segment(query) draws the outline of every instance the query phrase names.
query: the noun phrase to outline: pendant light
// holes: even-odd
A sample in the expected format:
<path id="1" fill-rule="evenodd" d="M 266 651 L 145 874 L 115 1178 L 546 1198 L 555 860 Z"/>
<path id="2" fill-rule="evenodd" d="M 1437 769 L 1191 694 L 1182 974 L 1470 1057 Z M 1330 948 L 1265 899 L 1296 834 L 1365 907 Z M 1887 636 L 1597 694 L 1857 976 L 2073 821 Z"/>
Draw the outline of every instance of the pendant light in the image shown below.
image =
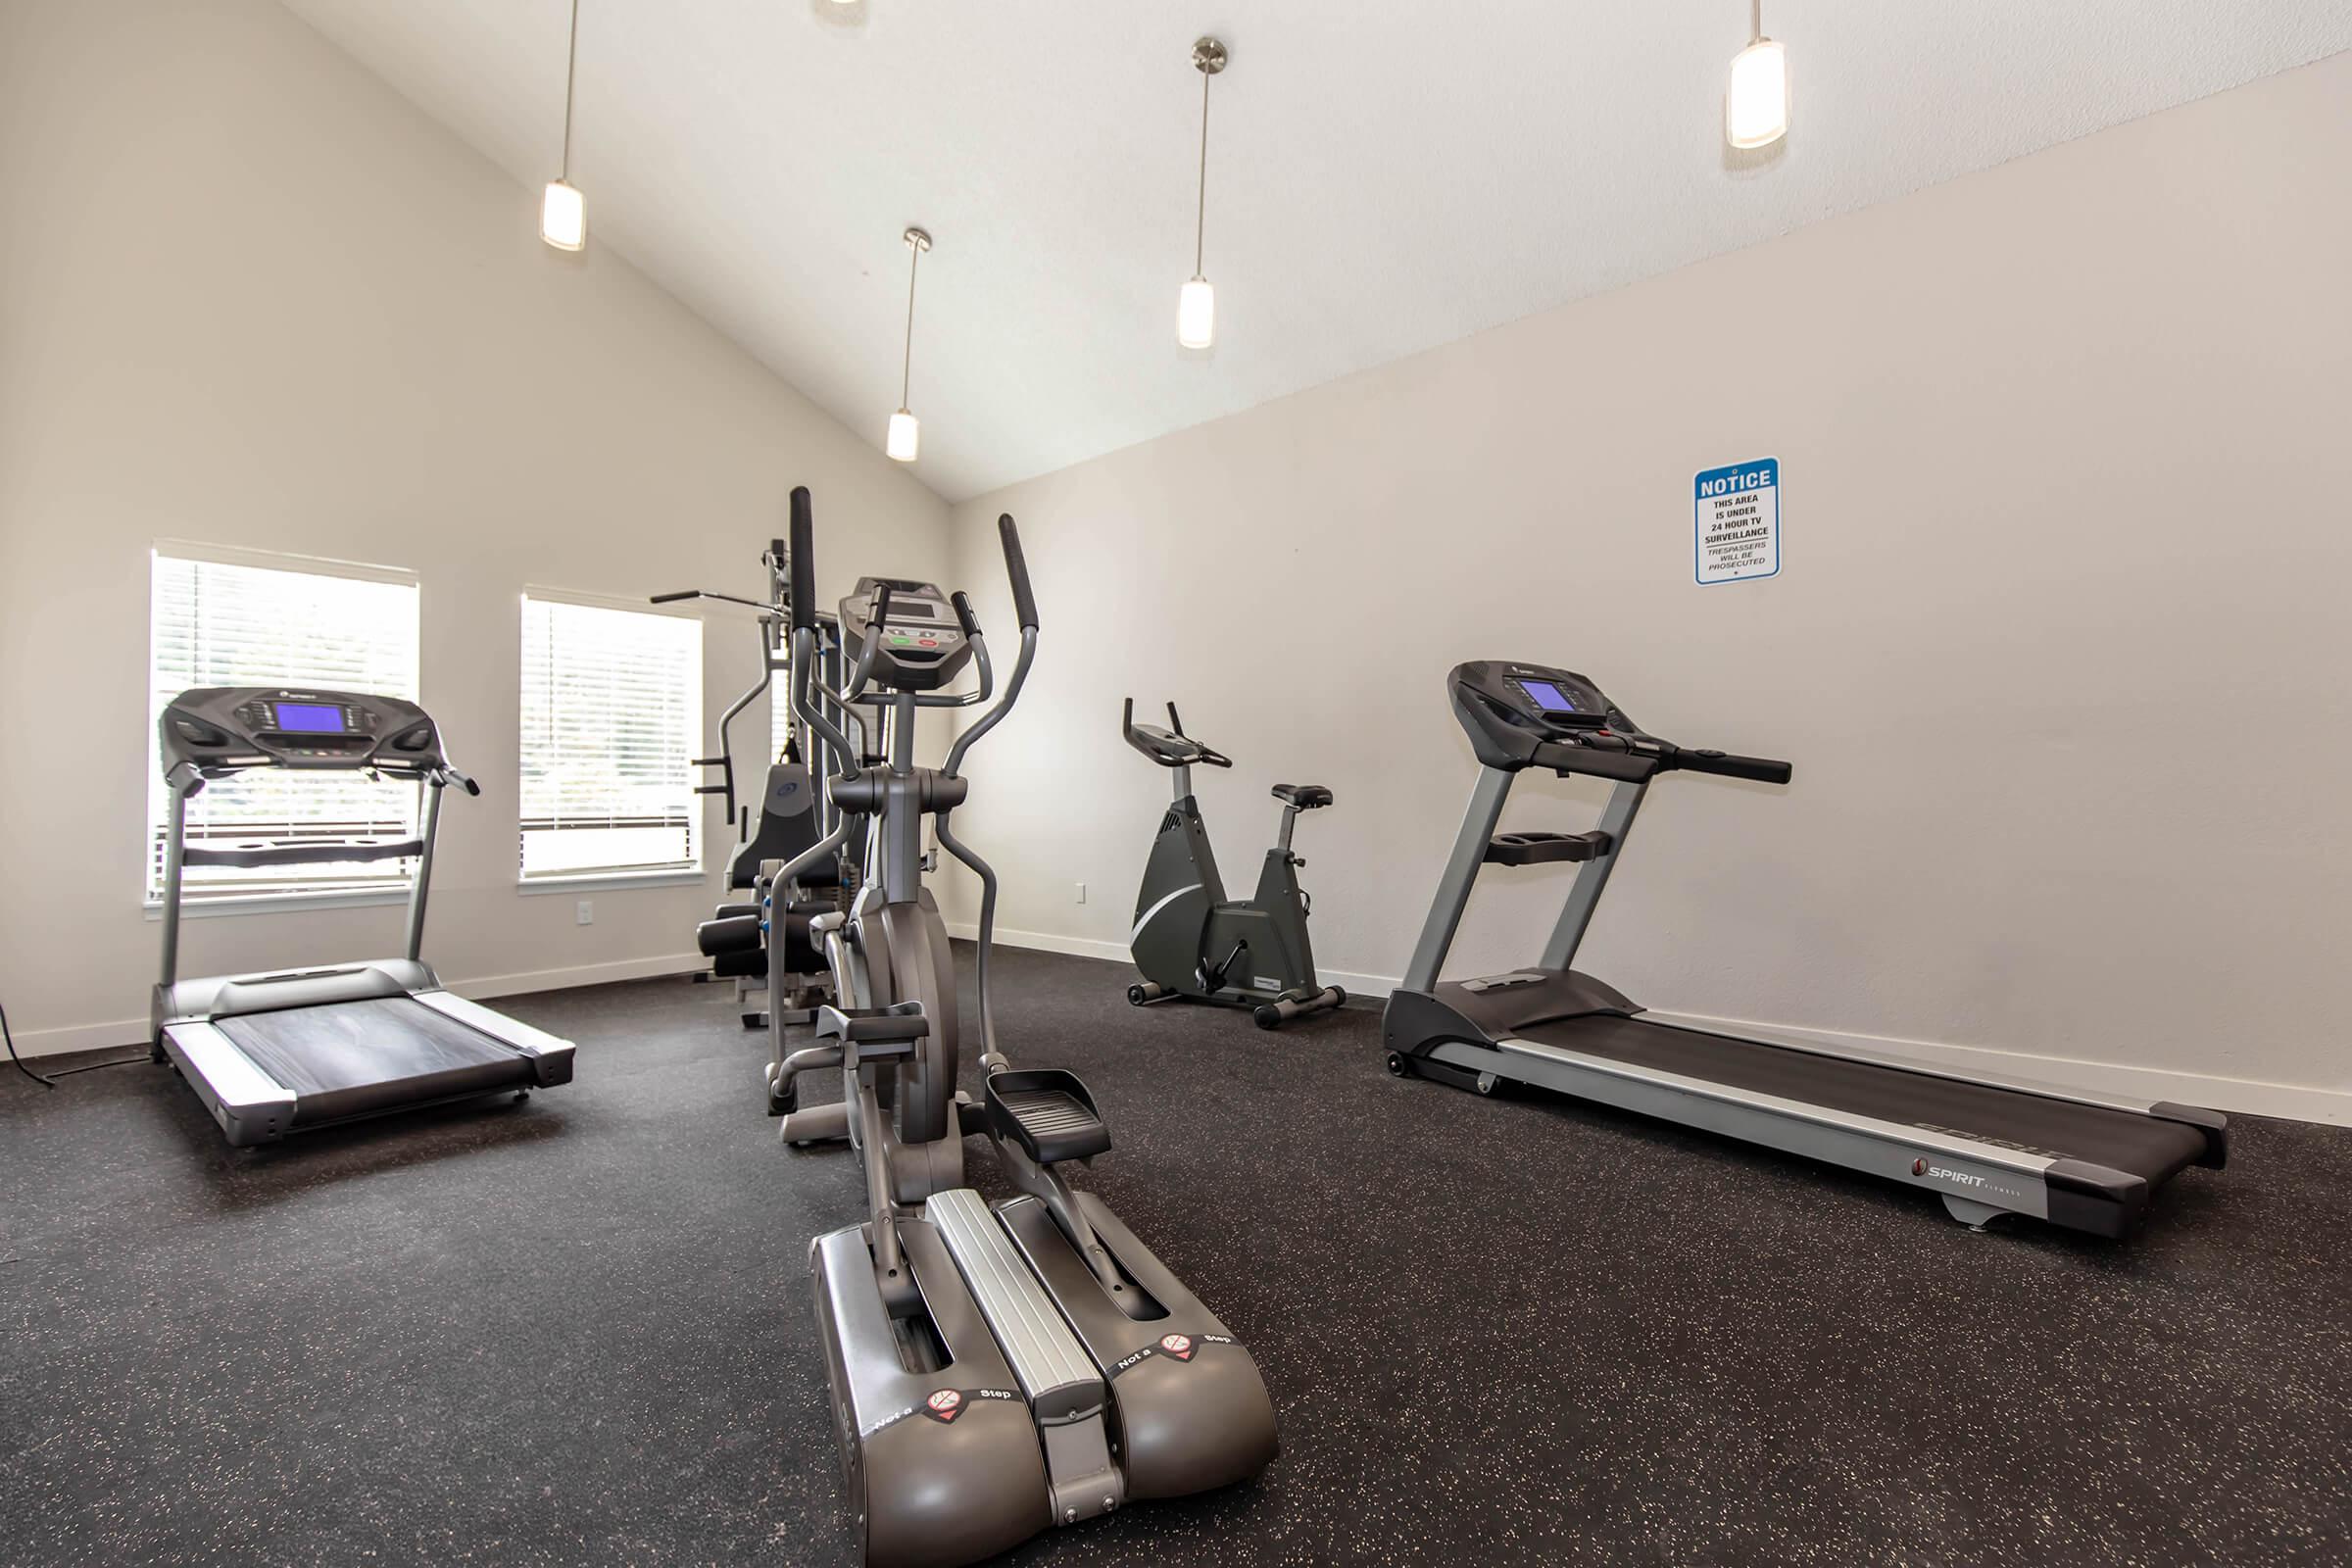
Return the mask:
<path id="1" fill-rule="evenodd" d="M 1203 36 L 1195 42 L 1192 58 L 1195 68 L 1201 74 L 1203 86 L 1195 273 L 1180 289 L 1177 333 L 1178 344 L 1185 349 L 1204 350 L 1212 346 L 1214 334 L 1214 290 L 1203 272 L 1206 166 L 1209 79 L 1224 70 L 1229 60 L 1226 46 L 1213 37 Z"/>
<path id="2" fill-rule="evenodd" d="M 902 401 L 888 422 L 885 449 L 887 457 L 902 463 L 912 463 L 917 459 L 919 440 L 919 422 L 908 407 L 908 389 L 910 382 L 911 340 L 916 279 L 920 255 L 931 249 L 932 237 L 922 228 L 910 225 L 902 236 L 910 251 L 909 287 L 903 362 Z"/>
<path id="3" fill-rule="evenodd" d="M 568 180 L 574 83 L 576 75 L 576 50 L 578 0 L 572 0 L 567 54 L 566 91 L 561 172 L 558 179 L 545 187 L 540 235 L 552 247 L 570 253 L 584 249 L 586 234 L 584 197 Z"/>
<path id="4" fill-rule="evenodd" d="M 1732 61 L 1727 83 L 1725 117 L 1726 137 L 1733 149 L 1749 150 L 1767 147 L 1787 135 L 1789 119 L 1789 80 L 1785 46 L 1763 35 L 1761 24 L 1761 0 L 1751 0 L 1751 41 Z"/>

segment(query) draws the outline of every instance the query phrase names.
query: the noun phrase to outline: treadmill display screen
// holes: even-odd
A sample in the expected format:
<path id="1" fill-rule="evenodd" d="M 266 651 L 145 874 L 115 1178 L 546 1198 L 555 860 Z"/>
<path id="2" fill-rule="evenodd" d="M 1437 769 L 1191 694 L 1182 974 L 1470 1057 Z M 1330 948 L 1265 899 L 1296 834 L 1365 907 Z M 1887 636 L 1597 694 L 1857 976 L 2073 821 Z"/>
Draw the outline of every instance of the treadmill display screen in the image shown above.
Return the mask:
<path id="1" fill-rule="evenodd" d="M 1576 703 L 1554 683 L 1536 680 L 1523 680 L 1518 684 L 1540 710 L 1546 712 L 1580 712 Z"/>
<path id="2" fill-rule="evenodd" d="M 340 706 L 319 704 L 278 703 L 273 705 L 276 729 L 291 733 L 346 733 L 346 726 Z"/>

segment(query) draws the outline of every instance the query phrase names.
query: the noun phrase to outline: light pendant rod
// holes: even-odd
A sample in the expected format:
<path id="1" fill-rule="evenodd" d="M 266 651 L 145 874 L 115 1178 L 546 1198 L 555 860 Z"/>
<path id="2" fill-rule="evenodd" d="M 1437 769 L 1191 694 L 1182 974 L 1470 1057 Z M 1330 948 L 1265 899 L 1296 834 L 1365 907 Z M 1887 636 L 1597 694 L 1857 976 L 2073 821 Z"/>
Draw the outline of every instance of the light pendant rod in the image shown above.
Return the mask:
<path id="1" fill-rule="evenodd" d="M 573 109 L 576 74 L 576 46 L 579 0 L 571 0 L 567 55 L 566 91 L 560 177 L 564 182 L 568 182 L 568 166 L 572 137 Z"/>
<path id="2" fill-rule="evenodd" d="M 1221 72 L 1229 61 L 1225 45 L 1215 37 L 1201 36 L 1194 45 L 1192 62 L 1202 77 L 1202 100 L 1196 233 L 1196 262 L 1194 275 L 1180 287 L 1177 319 L 1177 341 L 1180 348 L 1194 351 L 1210 349 L 1214 338 L 1214 289 L 1204 275 L 1205 194 L 1208 140 L 1209 78 Z"/>
<path id="3" fill-rule="evenodd" d="M 1193 58 L 1195 66 L 1202 74 L 1202 102 L 1197 212 L 1196 256 L 1195 278 L 1203 276 L 1204 247 L 1206 160 L 1208 145 L 1210 79 L 1224 69 L 1229 59 L 1226 47 L 1217 39 L 1205 36 L 1196 41 Z"/>
<path id="4" fill-rule="evenodd" d="M 909 226 L 902 237 L 910 249 L 909 286 L 904 346 L 901 412 L 909 409 L 908 391 L 910 386 L 911 338 L 919 257 L 931 247 L 931 236 L 920 227 Z"/>

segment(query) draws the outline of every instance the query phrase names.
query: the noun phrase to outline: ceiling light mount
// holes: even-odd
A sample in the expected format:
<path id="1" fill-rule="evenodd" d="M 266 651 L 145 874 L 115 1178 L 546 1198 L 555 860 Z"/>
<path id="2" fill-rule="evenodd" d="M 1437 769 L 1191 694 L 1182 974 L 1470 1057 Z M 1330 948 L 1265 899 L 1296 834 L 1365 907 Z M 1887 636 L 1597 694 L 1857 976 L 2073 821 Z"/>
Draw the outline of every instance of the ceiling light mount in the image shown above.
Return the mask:
<path id="1" fill-rule="evenodd" d="M 910 226 L 903 233 L 903 241 L 917 253 L 926 253 L 931 250 L 933 242 L 929 232 L 918 226 Z"/>
<path id="2" fill-rule="evenodd" d="M 1228 51 L 1223 43 L 1212 36 L 1201 36 L 1194 45 L 1192 58 L 1195 68 L 1205 75 L 1213 75 L 1221 73 L 1228 64 Z"/>

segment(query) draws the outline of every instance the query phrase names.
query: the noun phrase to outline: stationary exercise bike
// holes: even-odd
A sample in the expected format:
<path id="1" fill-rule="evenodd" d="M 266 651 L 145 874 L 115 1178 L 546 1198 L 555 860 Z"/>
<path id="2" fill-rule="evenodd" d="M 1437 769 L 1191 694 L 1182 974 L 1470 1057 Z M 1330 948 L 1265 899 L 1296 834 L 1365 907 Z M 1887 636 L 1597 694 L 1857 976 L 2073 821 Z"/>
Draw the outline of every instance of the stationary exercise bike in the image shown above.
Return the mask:
<path id="1" fill-rule="evenodd" d="M 833 832 L 777 872 L 784 885 L 860 839 L 868 871 L 850 908 L 811 921 L 831 964 L 835 1001 L 816 1007 L 815 1044 L 791 1053 L 775 1082 L 787 1144 L 848 1139 L 863 1162 L 869 1220 L 818 1237 L 810 1249 L 820 1333 L 863 1560 L 887 1568 L 951 1568 L 1001 1552 L 1045 1528 L 1103 1514 L 1132 1500 L 1193 1494 L 1256 1476 L 1278 1449 L 1273 1407 L 1253 1358 L 1095 1194 L 1071 1188 L 1065 1170 L 1109 1151 L 1108 1131 L 1085 1085 L 1066 1070 L 1013 1070 L 998 1045 L 990 991 L 997 876 L 952 830 L 950 813 L 969 796 L 962 760 L 1013 706 L 1033 662 L 1039 620 L 1012 518 L 1000 517 L 1001 538 L 1021 630 L 1020 653 L 1001 699 L 958 736 L 938 768 L 913 762 L 918 710 L 983 706 L 996 688 L 991 659 L 967 597 L 905 579 L 862 578 L 838 612 L 847 684 L 819 692 L 808 491 L 792 492 L 792 697 L 797 716 L 830 744 L 829 798 L 841 814 Z M 931 817 L 938 845 L 981 879 L 976 971 L 983 1100 L 956 1090 L 960 1026 L 955 964 L 944 922 L 923 879 L 922 820 Z M 990 1205 L 964 1179 L 964 1137 L 988 1136 L 1003 1173 L 1021 1196 Z M 799 1079 L 828 1069 L 842 1075 L 841 1102 L 799 1107 Z M 882 760 L 870 762 L 834 715 L 873 711 Z M 970 667 L 977 691 L 947 691 Z"/>
<path id="2" fill-rule="evenodd" d="M 1267 854 L 1255 893 L 1249 902 L 1228 900 L 1192 788 L 1190 768 L 1196 764 L 1231 768 L 1232 760 L 1184 734 L 1174 704 L 1167 704 L 1171 729 L 1134 723 L 1132 698 L 1123 709 L 1122 735 L 1139 752 L 1174 773 L 1174 799 L 1152 849 L 1137 904 L 1130 950 L 1146 979 L 1128 988 L 1128 1000 L 1138 1006 L 1176 997 L 1250 1008 L 1257 1026 L 1271 1030 L 1294 1017 L 1342 1005 L 1346 992 L 1317 982 L 1307 929 L 1310 906 L 1295 874 L 1305 862 L 1291 850 L 1298 813 L 1330 806 L 1334 795 L 1325 786 L 1276 784 L 1270 794 L 1284 805 L 1277 843 Z"/>

